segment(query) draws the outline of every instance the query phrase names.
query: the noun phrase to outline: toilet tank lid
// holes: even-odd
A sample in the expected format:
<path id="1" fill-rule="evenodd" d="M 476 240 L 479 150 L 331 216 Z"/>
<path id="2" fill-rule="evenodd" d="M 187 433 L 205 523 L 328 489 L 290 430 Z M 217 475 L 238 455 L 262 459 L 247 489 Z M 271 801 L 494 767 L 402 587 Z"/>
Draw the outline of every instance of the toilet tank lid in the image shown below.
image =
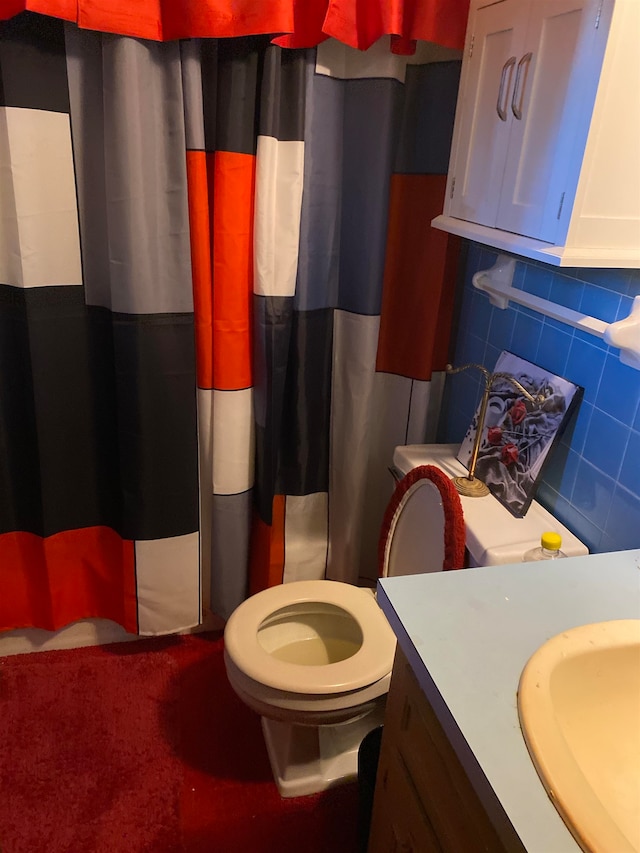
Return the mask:
<path id="1" fill-rule="evenodd" d="M 589 549 L 569 530 L 535 500 L 523 518 L 516 518 L 491 494 L 480 499 L 461 496 L 466 530 L 466 545 L 476 565 L 494 565 L 521 562 L 524 552 L 539 545 L 541 534 L 549 529 L 562 535 L 563 550 L 569 557 L 587 554 Z M 467 469 L 455 458 L 459 448 L 459 444 L 415 444 L 395 447 L 392 464 L 401 477 L 419 465 L 435 465 L 451 477 L 467 475 Z"/>

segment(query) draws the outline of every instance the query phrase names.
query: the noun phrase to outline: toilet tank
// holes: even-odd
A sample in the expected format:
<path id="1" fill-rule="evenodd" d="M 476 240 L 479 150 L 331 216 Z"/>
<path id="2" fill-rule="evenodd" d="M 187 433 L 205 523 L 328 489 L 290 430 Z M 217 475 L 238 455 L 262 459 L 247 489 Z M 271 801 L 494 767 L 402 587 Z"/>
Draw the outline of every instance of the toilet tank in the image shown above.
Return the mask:
<path id="1" fill-rule="evenodd" d="M 542 532 L 553 531 L 562 536 L 562 551 L 568 556 L 578 556 L 588 554 L 588 548 L 550 513 L 534 500 L 523 518 L 515 518 L 492 494 L 481 498 L 461 497 L 466 529 L 466 542 L 470 566 L 484 566 L 520 562 L 526 551 L 539 545 Z M 435 465 L 452 477 L 467 475 L 468 470 L 455 458 L 460 445 L 448 444 L 396 446 L 393 457 L 393 473 L 398 479 L 419 465 Z"/>

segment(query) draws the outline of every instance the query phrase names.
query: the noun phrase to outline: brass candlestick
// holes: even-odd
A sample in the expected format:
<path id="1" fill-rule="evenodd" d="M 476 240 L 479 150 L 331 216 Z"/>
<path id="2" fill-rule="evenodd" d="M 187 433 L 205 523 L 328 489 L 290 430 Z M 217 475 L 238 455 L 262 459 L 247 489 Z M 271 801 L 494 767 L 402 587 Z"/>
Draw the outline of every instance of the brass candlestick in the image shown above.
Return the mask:
<path id="1" fill-rule="evenodd" d="M 491 387 L 496 379 L 503 379 L 509 382 L 521 392 L 525 398 L 535 405 L 539 405 L 545 399 L 544 395 L 531 395 L 516 378 L 510 374 L 502 372 L 490 373 L 484 366 L 474 363 L 469 363 L 454 369 L 450 363 L 446 365 L 446 373 L 452 375 L 473 368 L 478 369 L 484 376 L 485 386 L 482 398 L 474 442 L 467 476 L 462 476 L 451 478 L 459 494 L 469 497 L 483 497 L 491 492 L 485 483 L 475 477 L 475 470 L 484 424 Z"/>

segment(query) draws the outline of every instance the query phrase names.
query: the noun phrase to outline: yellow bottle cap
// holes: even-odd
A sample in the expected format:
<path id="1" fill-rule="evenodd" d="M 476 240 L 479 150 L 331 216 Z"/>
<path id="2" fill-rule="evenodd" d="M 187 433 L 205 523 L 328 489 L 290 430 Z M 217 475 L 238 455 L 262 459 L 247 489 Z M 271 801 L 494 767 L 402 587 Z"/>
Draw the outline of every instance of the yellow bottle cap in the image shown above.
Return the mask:
<path id="1" fill-rule="evenodd" d="M 544 532 L 541 537 L 541 547 L 547 550 L 560 550 L 562 543 L 562 538 L 558 533 L 552 532 Z"/>

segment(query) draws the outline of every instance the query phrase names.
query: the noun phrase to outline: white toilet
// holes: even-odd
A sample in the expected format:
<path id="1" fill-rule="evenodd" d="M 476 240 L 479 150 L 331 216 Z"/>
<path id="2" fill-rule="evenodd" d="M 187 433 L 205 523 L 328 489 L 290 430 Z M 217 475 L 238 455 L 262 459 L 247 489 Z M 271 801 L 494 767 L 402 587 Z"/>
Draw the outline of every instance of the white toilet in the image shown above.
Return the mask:
<path id="1" fill-rule="evenodd" d="M 261 716 L 262 727 L 275 780 L 282 797 L 306 795 L 356 778 L 358 747 L 366 734 L 382 723 L 395 649 L 395 637 L 377 604 L 373 591 L 334 581 L 320 580 L 292 582 L 271 588 L 250 597 L 234 611 L 225 628 L 225 662 L 229 681 L 240 698 Z M 380 543 L 381 575 L 394 575 L 429 572 L 461 567 L 464 559 L 464 525 L 460 500 L 448 477 L 432 465 L 413 469 L 398 484 L 385 514 Z"/>

